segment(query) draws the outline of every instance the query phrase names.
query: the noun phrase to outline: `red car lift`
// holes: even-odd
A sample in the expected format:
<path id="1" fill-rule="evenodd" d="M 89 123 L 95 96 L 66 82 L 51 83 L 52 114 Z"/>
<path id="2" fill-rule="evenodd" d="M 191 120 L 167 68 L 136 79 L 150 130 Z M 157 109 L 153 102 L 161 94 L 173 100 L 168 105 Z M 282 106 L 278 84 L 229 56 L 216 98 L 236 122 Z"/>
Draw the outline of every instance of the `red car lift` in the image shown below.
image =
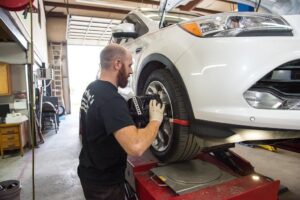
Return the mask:
<path id="1" fill-rule="evenodd" d="M 137 199 L 142 200 L 215 200 L 278 200 L 278 194 L 280 182 L 277 180 L 275 181 L 262 175 L 255 173 L 253 166 L 247 161 L 228 149 L 223 149 L 210 152 L 204 152 L 198 156 L 193 160 L 174 164 L 162 165 L 152 156 L 150 152 L 146 152 L 145 155 L 139 158 L 135 157 L 128 157 L 126 173 L 126 194 L 128 200 L 133 200 Z"/>

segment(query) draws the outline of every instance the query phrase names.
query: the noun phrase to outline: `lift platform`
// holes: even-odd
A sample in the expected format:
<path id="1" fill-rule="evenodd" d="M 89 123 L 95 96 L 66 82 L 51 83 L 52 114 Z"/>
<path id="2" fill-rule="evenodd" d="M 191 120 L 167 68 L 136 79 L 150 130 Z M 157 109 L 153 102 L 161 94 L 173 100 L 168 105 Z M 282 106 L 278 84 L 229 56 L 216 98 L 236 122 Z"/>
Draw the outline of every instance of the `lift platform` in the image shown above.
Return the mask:
<path id="1" fill-rule="evenodd" d="M 192 160 L 178 163 L 164 165 L 148 152 L 143 156 L 139 158 L 135 157 L 128 157 L 126 173 L 126 194 L 128 200 L 134 200 L 136 199 L 143 200 L 217 200 L 278 200 L 278 193 L 280 184 L 279 180 L 273 180 L 255 172 L 253 165 L 238 155 L 228 149 L 224 149 L 211 152 L 204 152 Z"/>

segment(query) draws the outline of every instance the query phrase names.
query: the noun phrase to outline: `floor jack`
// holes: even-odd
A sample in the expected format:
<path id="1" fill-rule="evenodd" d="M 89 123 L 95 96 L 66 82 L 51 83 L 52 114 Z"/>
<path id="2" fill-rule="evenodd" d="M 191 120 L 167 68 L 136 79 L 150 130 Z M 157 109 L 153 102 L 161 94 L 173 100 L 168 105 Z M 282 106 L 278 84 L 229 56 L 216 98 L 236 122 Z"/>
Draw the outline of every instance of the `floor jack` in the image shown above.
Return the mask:
<path id="1" fill-rule="evenodd" d="M 227 148 L 220 150 L 216 150 L 202 153 L 193 160 L 170 164 L 165 165 L 160 163 L 150 152 L 146 152 L 144 156 L 140 157 L 128 157 L 126 173 L 126 196 L 128 200 L 209 200 L 278 200 L 278 195 L 280 183 L 278 180 L 273 180 L 255 172 L 253 166 L 247 161 Z"/>

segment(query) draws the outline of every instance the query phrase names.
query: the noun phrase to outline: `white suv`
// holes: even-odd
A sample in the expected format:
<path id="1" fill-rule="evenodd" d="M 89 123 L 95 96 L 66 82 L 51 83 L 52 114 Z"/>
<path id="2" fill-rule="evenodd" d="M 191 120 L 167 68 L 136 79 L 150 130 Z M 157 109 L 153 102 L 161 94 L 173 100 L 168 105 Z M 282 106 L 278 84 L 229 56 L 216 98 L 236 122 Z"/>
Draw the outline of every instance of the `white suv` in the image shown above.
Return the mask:
<path id="1" fill-rule="evenodd" d="M 119 26 L 113 27 L 113 40 L 130 50 L 134 58 L 133 71 L 129 86 L 135 95 L 152 94 L 159 94 L 166 106 L 166 119 L 161 127 L 157 138 L 151 148 L 153 153 L 161 160 L 167 162 L 189 159 L 196 155 L 204 148 L 215 147 L 224 144 L 245 141 L 275 142 L 279 139 L 300 138 L 300 19 L 300 15 L 280 17 L 276 15 L 257 13 L 227 13 L 198 17 L 191 13 L 171 12 L 166 15 L 163 27 L 159 29 L 159 21 L 160 17 L 157 11 L 149 10 L 136 10 L 129 13 Z"/>

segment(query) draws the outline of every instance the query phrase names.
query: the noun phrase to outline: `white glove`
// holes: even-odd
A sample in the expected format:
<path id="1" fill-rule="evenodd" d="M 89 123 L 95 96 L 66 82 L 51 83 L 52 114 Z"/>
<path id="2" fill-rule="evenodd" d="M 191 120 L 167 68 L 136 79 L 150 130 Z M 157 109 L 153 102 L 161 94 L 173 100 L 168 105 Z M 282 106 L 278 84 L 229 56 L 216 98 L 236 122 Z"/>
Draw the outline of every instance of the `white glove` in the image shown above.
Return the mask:
<path id="1" fill-rule="evenodd" d="M 153 120 L 157 121 L 161 123 L 163 119 L 163 116 L 165 107 L 164 103 L 161 107 L 161 105 L 159 102 L 158 104 L 156 100 L 151 100 L 149 104 L 149 113 L 150 121 L 155 121 Z"/>

